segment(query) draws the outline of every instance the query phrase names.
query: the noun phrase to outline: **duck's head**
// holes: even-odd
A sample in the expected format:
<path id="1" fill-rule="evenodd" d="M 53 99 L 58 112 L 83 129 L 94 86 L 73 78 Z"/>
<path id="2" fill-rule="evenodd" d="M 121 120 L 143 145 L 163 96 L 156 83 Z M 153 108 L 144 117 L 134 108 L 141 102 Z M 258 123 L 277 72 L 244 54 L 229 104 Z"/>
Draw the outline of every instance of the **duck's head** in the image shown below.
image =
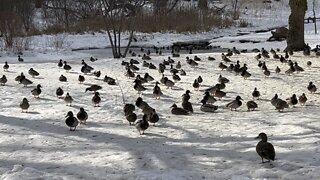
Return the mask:
<path id="1" fill-rule="evenodd" d="M 244 100 L 239 96 L 238 97 L 237 95 L 236 100 L 240 101 L 238 100 Z"/>
<path id="2" fill-rule="evenodd" d="M 69 111 L 65 117 L 73 117 L 73 112 L 71 111 Z"/>
<path id="3" fill-rule="evenodd" d="M 261 139 L 262 141 L 267 142 L 267 135 L 266 134 L 262 132 L 263 133 L 261 133 L 254 139 Z"/>
<path id="4" fill-rule="evenodd" d="M 174 104 L 170 107 L 173 108 L 177 108 L 177 106 L 178 105 Z"/>

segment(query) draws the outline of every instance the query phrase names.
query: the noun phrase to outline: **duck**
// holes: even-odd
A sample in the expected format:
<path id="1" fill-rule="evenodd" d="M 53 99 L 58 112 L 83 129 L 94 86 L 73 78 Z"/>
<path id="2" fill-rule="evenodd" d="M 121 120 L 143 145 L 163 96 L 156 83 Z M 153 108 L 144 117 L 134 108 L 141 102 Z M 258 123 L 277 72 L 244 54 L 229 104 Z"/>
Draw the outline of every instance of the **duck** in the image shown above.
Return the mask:
<path id="1" fill-rule="evenodd" d="M 128 121 L 130 126 L 133 125 L 135 124 L 133 123 L 137 120 L 137 116 L 134 112 L 130 111 L 128 112 L 127 112 L 125 116 L 126 116 L 127 121 Z"/>
<path id="2" fill-rule="evenodd" d="M 21 72 L 21 74 L 16 77 L 15 76 L 15 81 L 19 81 L 17 82 L 21 83 L 21 80 L 26 78 L 25 77 L 25 76 L 23 72 Z"/>
<path id="3" fill-rule="evenodd" d="M 182 66 L 180 61 L 178 61 L 176 65 L 176 69 L 180 70 Z"/>
<path id="4" fill-rule="evenodd" d="M 150 73 L 145 73 L 144 78 L 147 82 L 150 82 L 154 80 L 154 78 L 150 75 L 148 74 Z"/>
<path id="5" fill-rule="evenodd" d="M 247 79 L 251 77 L 251 73 L 247 72 L 249 71 L 243 70 L 241 74 L 241 76 L 245 79 Z"/>
<path id="6" fill-rule="evenodd" d="M 193 85 L 194 90 L 199 90 L 200 85 L 197 79 L 195 79 Z"/>
<path id="7" fill-rule="evenodd" d="M 133 72 L 129 69 L 128 68 L 125 74 L 126 77 L 130 78 L 134 78 L 135 76 L 134 72 Z"/>
<path id="8" fill-rule="evenodd" d="M 238 49 L 235 48 L 237 47 L 233 47 L 232 50 L 232 51 L 234 54 L 238 54 L 239 56 L 240 52 Z"/>
<path id="9" fill-rule="evenodd" d="M 158 72 L 161 74 L 163 74 L 165 69 L 165 65 L 161 63 L 160 63 L 158 67 Z"/>
<path id="10" fill-rule="evenodd" d="M 6 60 L 5 63 L 3 67 L 4 71 L 8 71 L 9 67 L 8 63 L 7 62 Z"/>
<path id="11" fill-rule="evenodd" d="M 85 81 L 85 77 L 81 75 L 79 75 L 78 78 L 78 80 L 80 84 L 84 82 Z"/>
<path id="12" fill-rule="evenodd" d="M 81 71 L 83 74 L 87 75 L 85 74 L 91 73 L 92 69 L 91 71 L 90 65 L 89 67 L 87 64 L 84 64 L 81 68 L 80 72 Z"/>
<path id="13" fill-rule="evenodd" d="M 39 98 L 39 94 L 40 95 L 42 91 L 41 90 L 42 87 L 39 83 L 36 88 L 31 91 L 32 94 L 35 98 Z"/>
<path id="14" fill-rule="evenodd" d="M 219 67 L 222 71 L 223 70 L 228 68 L 229 67 L 225 65 L 221 62 L 219 63 Z"/>
<path id="15" fill-rule="evenodd" d="M 28 112 L 28 108 L 30 107 L 29 102 L 27 99 L 28 98 L 23 98 L 22 102 L 20 104 L 20 108 L 23 110 L 20 112 Z"/>
<path id="16" fill-rule="evenodd" d="M 130 61 L 130 64 L 140 64 L 138 60 L 132 59 L 130 59 L 129 63 Z M 145 62 L 145 61 L 144 60 L 144 62 Z"/>
<path id="17" fill-rule="evenodd" d="M 169 88 L 173 89 L 171 88 L 176 84 L 174 82 L 170 80 L 166 77 L 164 77 L 164 82 L 163 80 L 165 87 L 166 85 L 167 89 Z"/>
<path id="18" fill-rule="evenodd" d="M 216 97 L 220 99 L 220 100 L 227 95 L 226 94 L 226 93 L 220 90 L 215 90 L 213 95 L 215 96 L 213 97 Z"/>
<path id="19" fill-rule="evenodd" d="M 66 120 L 65 121 L 66 125 L 70 128 L 70 131 L 75 131 L 77 126 L 78 126 L 79 123 L 77 118 L 75 117 L 74 116 L 72 111 L 69 111 L 66 116 Z"/>
<path id="20" fill-rule="evenodd" d="M 232 110 L 230 111 L 235 110 L 238 108 L 242 105 L 242 101 L 241 103 L 242 98 L 239 96 L 237 96 L 236 99 L 227 104 L 226 107 L 231 109 Z"/>
<path id="21" fill-rule="evenodd" d="M 64 98 L 64 100 L 66 104 L 67 107 L 69 105 L 70 107 L 73 101 L 73 98 L 69 95 L 69 91 Z"/>
<path id="22" fill-rule="evenodd" d="M 133 104 L 128 103 L 124 105 L 123 110 L 125 114 L 126 115 L 130 113 L 131 112 L 135 111 L 135 105 Z"/>
<path id="23" fill-rule="evenodd" d="M 253 92 L 252 93 L 253 98 L 255 98 L 259 99 L 260 96 L 260 92 L 258 91 L 256 87 L 255 87 Z"/>
<path id="24" fill-rule="evenodd" d="M 39 73 L 35 70 L 32 68 L 30 68 L 28 72 L 30 76 L 31 75 L 34 79 L 34 77 L 39 76 Z"/>
<path id="25" fill-rule="evenodd" d="M 26 78 L 22 78 L 24 79 L 20 79 L 20 83 L 24 85 L 25 87 L 31 84 L 32 84 L 34 83 L 30 80 Z"/>
<path id="26" fill-rule="evenodd" d="M 155 125 L 159 120 L 159 115 L 155 112 L 154 108 L 153 111 L 149 114 L 147 115 L 147 119 L 151 124 L 152 122 L 154 127 Z"/>
<path id="27" fill-rule="evenodd" d="M 83 107 L 80 107 L 80 109 L 78 113 L 77 112 L 77 117 L 80 122 L 80 124 L 86 124 L 86 120 L 88 119 L 88 114 L 84 109 Z"/>
<path id="28" fill-rule="evenodd" d="M 265 76 L 265 78 L 270 76 L 271 72 L 267 69 L 266 68 L 263 72 Z"/>
<path id="29" fill-rule="evenodd" d="M 94 68 L 88 65 L 84 60 L 83 58 L 81 64 L 86 67 L 84 68 L 90 71 L 94 70 Z"/>
<path id="30" fill-rule="evenodd" d="M 94 84 L 95 85 L 92 85 L 89 87 L 85 89 L 85 92 L 89 91 L 93 91 L 95 93 L 97 91 L 102 89 L 102 87 L 98 85 Z"/>
<path id="31" fill-rule="evenodd" d="M 106 81 L 108 85 L 116 85 L 116 80 L 113 78 L 112 77 L 108 77 L 106 74 L 103 80 L 105 83 Z"/>
<path id="32" fill-rule="evenodd" d="M 99 104 L 101 102 L 101 98 L 99 92 L 95 92 L 95 93 L 92 99 L 92 103 L 94 104 L 94 107 L 100 107 Z"/>
<path id="33" fill-rule="evenodd" d="M 181 68 L 179 74 L 182 76 L 186 76 L 186 72 L 182 69 Z"/>
<path id="34" fill-rule="evenodd" d="M 160 87 L 158 86 L 159 84 L 159 82 L 157 81 L 153 89 L 153 95 L 155 98 L 156 99 L 160 99 L 160 98 L 163 94 Z"/>
<path id="35" fill-rule="evenodd" d="M 223 61 L 227 63 L 232 62 L 223 52 L 221 55 Z"/>
<path id="36" fill-rule="evenodd" d="M 311 67 L 312 63 L 311 61 L 307 61 L 307 66 L 310 67 Z"/>
<path id="37" fill-rule="evenodd" d="M 172 76 L 172 79 L 176 82 L 181 81 L 181 77 L 180 79 L 179 75 L 175 74 L 177 73 L 175 71 Z"/>
<path id="38" fill-rule="evenodd" d="M 271 159 L 273 162 L 275 159 L 275 150 L 273 145 L 267 141 L 267 135 L 264 133 L 260 133 L 256 139 L 261 139 L 261 140 L 256 146 L 256 151 L 261 158 L 262 159 L 262 163 L 264 163 L 264 159 L 268 160 L 269 163 Z"/>
<path id="39" fill-rule="evenodd" d="M 171 113 L 175 115 L 189 115 L 189 112 L 186 110 L 182 108 L 176 106 L 178 105 L 174 104 L 171 106 Z"/>
<path id="40" fill-rule="evenodd" d="M 191 97 L 190 94 L 191 93 L 190 90 L 186 90 L 186 91 L 182 96 L 182 101 L 189 101 Z"/>
<path id="41" fill-rule="evenodd" d="M 156 69 L 156 66 L 152 63 L 150 63 L 148 68 L 151 69 Z"/>
<path id="42" fill-rule="evenodd" d="M 59 78 L 59 81 L 63 82 L 67 82 L 67 77 L 65 77 L 65 76 L 61 74 Z"/>
<path id="43" fill-rule="evenodd" d="M 203 81 L 202 77 L 199 75 L 197 79 L 197 80 L 199 84 L 200 87 Z"/>
<path id="44" fill-rule="evenodd" d="M 275 70 L 276 74 L 279 74 L 281 71 L 281 69 L 277 66 Z"/>
<path id="45" fill-rule="evenodd" d="M 204 94 L 204 96 L 202 100 L 203 100 L 207 103 L 210 104 L 214 104 L 217 100 L 212 96 L 211 96 L 209 91 L 206 91 Z"/>
<path id="46" fill-rule="evenodd" d="M 62 98 L 62 96 L 64 93 L 63 89 L 60 87 L 58 87 L 56 91 L 56 94 L 58 98 Z"/>
<path id="47" fill-rule="evenodd" d="M 3 87 L 5 84 L 6 82 L 7 84 L 7 79 L 5 75 L 3 75 L 0 79 L 0 83 Z"/>
<path id="48" fill-rule="evenodd" d="M 260 53 L 259 53 L 254 57 L 256 60 L 260 60 L 262 57 Z"/>
<path id="49" fill-rule="evenodd" d="M 309 86 L 308 84 L 307 89 L 308 89 L 310 93 L 315 93 L 317 91 L 317 87 L 312 83 L 314 82 L 309 82 Z"/>
<path id="50" fill-rule="evenodd" d="M 281 99 L 279 99 L 277 100 L 275 106 L 277 111 L 278 110 L 280 112 L 284 110 L 284 108 L 288 108 L 289 107 L 287 102 Z"/>
<path id="51" fill-rule="evenodd" d="M 210 56 L 208 57 L 208 61 L 215 61 L 216 59 L 214 57 Z"/>
<path id="52" fill-rule="evenodd" d="M 90 57 L 90 61 L 93 62 L 97 61 L 99 59 L 97 58 Z"/>
<path id="53" fill-rule="evenodd" d="M 203 112 L 211 112 L 211 113 L 216 111 L 218 108 L 219 107 L 211 104 L 207 104 L 207 101 L 204 99 L 201 100 L 202 105 L 200 106 L 200 110 Z"/>
<path id="54" fill-rule="evenodd" d="M 192 104 L 188 101 L 182 101 L 182 108 L 188 111 L 188 112 L 193 113 L 193 108 Z"/>
<path id="55" fill-rule="evenodd" d="M 194 58 L 195 61 L 201 61 L 201 58 L 195 55 Z"/>
<path id="56" fill-rule="evenodd" d="M 145 67 L 149 67 L 149 63 L 145 61 L 143 61 L 142 66 Z"/>
<path id="57" fill-rule="evenodd" d="M 298 99 L 300 104 L 303 106 L 304 106 L 307 100 L 307 98 L 305 94 L 306 93 L 302 93 L 302 95 L 298 97 L 300 98 Z"/>
<path id="58" fill-rule="evenodd" d="M 101 71 L 95 71 L 94 70 L 93 75 L 96 76 L 97 80 L 101 75 Z"/>
<path id="59" fill-rule="evenodd" d="M 270 101 L 273 106 L 277 106 L 276 105 L 279 100 L 278 96 L 276 93 L 273 98 L 270 100 L 272 101 Z"/>
<path id="60" fill-rule="evenodd" d="M 224 77 L 221 75 L 219 75 L 218 80 L 219 83 L 225 83 L 223 84 L 229 83 L 230 80 L 225 77 Z"/>
<path id="61" fill-rule="evenodd" d="M 65 60 L 64 63 L 63 69 L 67 71 L 65 72 L 69 72 L 72 68 L 70 65 L 69 66 Z"/>
<path id="62" fill-rule="evenodd" d="M 291 75 L 295 72 L 295 69 L 293 65 L 291 64 L 290 63 L 290 68 L 284 72 L 286 73 L 284 74 Z"/>
<path id="63" fill-rule="evenodd" d="M 61 68 L 63 67 L 63 63 L 61 58 L 58 63 L 58 67 Z"/>
<path id="64" fill-rule="evenodd" d="M 134 89 L 138 92 L 139 96 L 141 96 L 143 91 L 147 90 L 146 89 L 141 83 L 140 81 L 135 80 Z"/>
<path id="65" fill-rule="evenodd" d="M 296 72 L 302 72 L 305 70 L 303 68 L 299 66 L 297 62 L 294 62 L 294 68 Z"/>
<path id="66" fill-rule="evenodd" d="M 294 107 L 297 103 L 298 105 L 298 100 L 296 96 L 296 94 L 293 94 L 288 100 L 288 105 L 292 105 Z"/>
<path id="67" fill-rule="evenodd" d="M 24 59 L 20 57 L 22 56 L 18 55 L 18 62 L 24 62 Z"/>
<path id="68" fill-rule="evenodd" d="M 147 120 L 147 116 L 146 114 L 144 115 L 143 116 L 142 120 L 137 121 L 135 125 L 136 129 L 138 130 L 140 135 L 143 135 L 146 129 L 147 130 L 149 126 L 149 124 Z"/>
<path id="69" fill-rule="evenodd" d="M 250 110 L 254 111 L 257 107 L 258 108 L 257 102 L 256 104 L 254 101 L 247 101 L 246 105 L 249 112 Z"/>
<path id="70" fill-rule="evenodd" d="M 138 97 L 135 103 L 135 105 L 143 111 L 144 110 L 152 109 L 149 105 L 149 104 L 144 101 L 143 100 L 141 97 Z"/>

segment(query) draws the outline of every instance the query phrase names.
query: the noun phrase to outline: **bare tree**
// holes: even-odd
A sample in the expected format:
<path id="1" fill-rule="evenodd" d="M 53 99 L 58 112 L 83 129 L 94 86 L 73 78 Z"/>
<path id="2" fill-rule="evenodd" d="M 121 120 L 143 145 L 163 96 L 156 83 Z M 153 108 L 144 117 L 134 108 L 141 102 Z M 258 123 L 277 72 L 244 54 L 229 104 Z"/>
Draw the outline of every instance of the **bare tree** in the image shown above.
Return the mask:
<path id="1" fill-rule="evenodd" d="M 291 9 L 291 13 L 289 17 L 289 29 L 287 41 L 287 50 L 292 50 L 296 51 L 303 50 L 305 46 L 304 35 L 304 21 L 305 13 L 307 9 L 307 0 L 290 0 L 289 3 Z"/>
<path id="2" fill-rule="evenodd" d="M 313 16 L 314 20 L 315 34 L 317 34 L 317 25 L 316 12 L 315 10 L 316 6 L 316 2 L 317 1 L 313 0 Z"/>
<path id="3" fill-rule="evenodd" d="M 135 17 L 141 7 L 145 4 L 145 0 L 101 0 L 101 8 L 106 29 L 107 33 L 111 46 L 114 58 L 118 58 L 125 57 L 131 44 L 133 38 L 134 28 L 136 23 L 135 21 Z M 128 27 L 129 35 L 128 44 L 127 42 L 126 48 L 123 54 L 121 52 L 121 34 L 124 30 L 124 26 L 125 22 Z"/>

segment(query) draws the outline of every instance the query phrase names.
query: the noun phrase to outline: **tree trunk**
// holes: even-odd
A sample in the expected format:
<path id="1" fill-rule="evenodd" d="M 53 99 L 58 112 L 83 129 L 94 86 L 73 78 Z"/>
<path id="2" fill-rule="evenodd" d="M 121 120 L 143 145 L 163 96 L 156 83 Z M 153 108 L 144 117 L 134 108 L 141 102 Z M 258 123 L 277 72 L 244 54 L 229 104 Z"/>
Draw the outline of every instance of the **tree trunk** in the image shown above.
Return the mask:
<path id="1" fill-rule="evenodd" d="M 289 17 L 289 29 L 287 41 L 287 50 L 291 50 L 296 51 L 303 50 L 305 45 L 304 36 L 304 21 L 305 13 L 307 9 L 307 0 L 290 0 L 289 3 L 291 9 L 291 13 Z"/>
<path id="2" fill-rule="evenodd" d="M 207 10 L 208 8 L 208 0 L 198 0 L 198 5 L 199 9 L 203 10 Z"/>
<path id="3" fill-rule="evenodd" d="M 316 14 L 315 7 L 316 5 L 315 0 L 313 0 L 313 10 L 314 24 L 315 30 L 315 34 L 317 34 L 317 25 Z"/>

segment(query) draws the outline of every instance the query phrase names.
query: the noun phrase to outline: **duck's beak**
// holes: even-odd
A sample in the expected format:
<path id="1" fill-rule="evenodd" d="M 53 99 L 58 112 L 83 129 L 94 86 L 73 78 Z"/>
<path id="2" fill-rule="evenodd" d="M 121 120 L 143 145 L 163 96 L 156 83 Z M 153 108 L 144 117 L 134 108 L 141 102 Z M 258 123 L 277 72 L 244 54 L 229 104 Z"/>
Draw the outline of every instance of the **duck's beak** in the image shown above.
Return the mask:
<path id="1" fill-rule="evenodd" d="M 260 139 L 260 136 L 258 136 L 253 139 Z"/>
<path id="2" fill-rule="evenodd" d="M 68 115 L 67 115 L 64 117 L 68 117 Z"/>

